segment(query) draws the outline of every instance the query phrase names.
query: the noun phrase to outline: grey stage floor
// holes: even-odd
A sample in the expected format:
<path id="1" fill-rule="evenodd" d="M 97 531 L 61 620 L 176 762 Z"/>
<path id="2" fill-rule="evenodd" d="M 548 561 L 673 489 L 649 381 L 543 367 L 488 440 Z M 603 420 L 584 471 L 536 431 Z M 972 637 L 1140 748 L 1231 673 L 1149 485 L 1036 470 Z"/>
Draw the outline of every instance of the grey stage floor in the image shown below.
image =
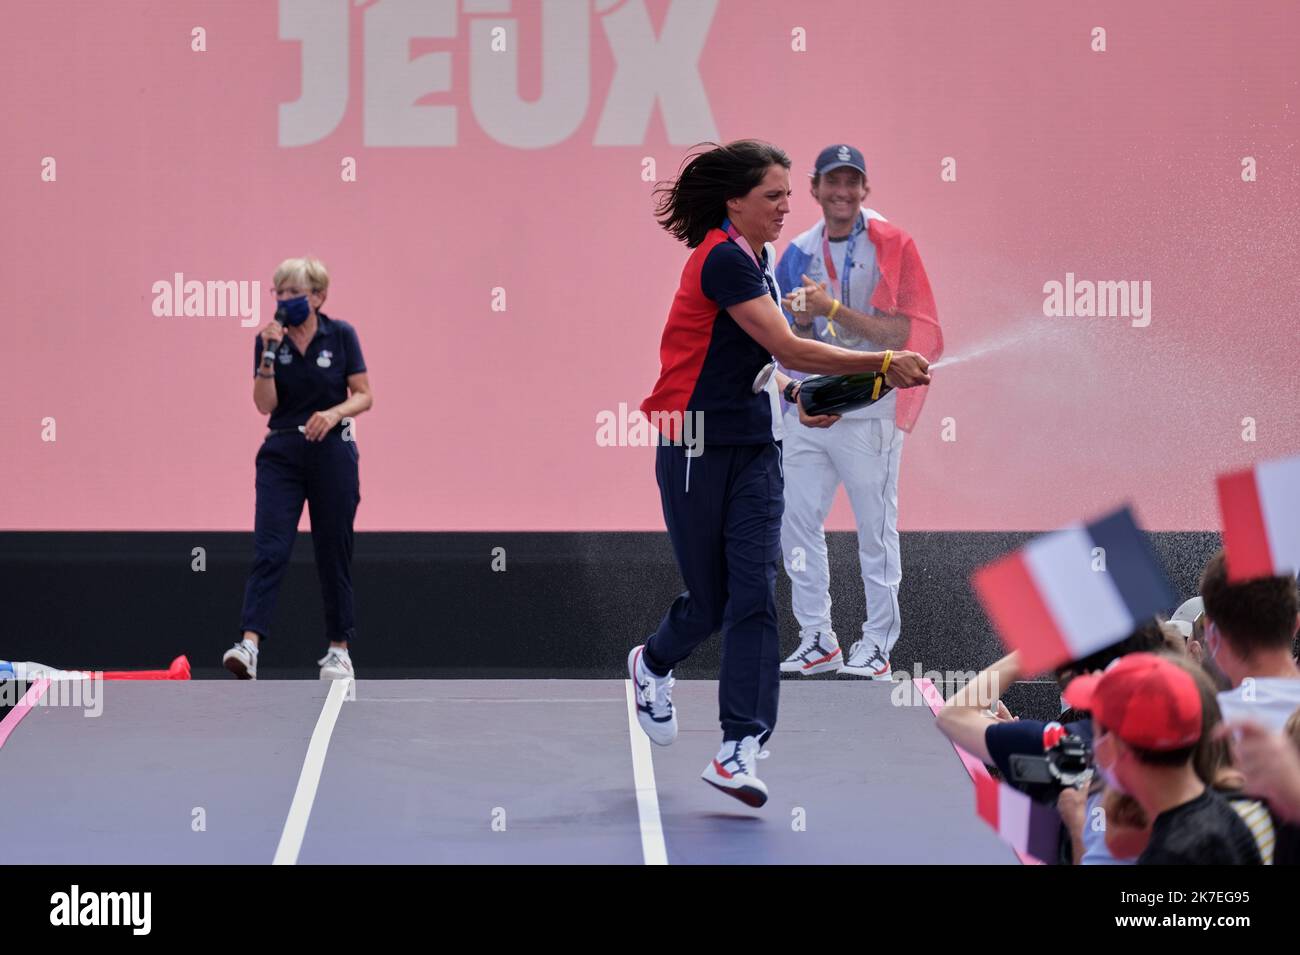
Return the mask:
<path id="1" fill-rule="evenodd" d="M 624 682 L 620 681 L 360 681 L 338 713 L 299 853 L 298 863 L 642 863 L 645 859 Z M 0 748 L 0 816 L 6 823 L 0 858 L 4 863 L 270 863 L 276 853 L 329 685 L 310 681 L 105 683 L 102 716 L 89 719 L 76 707 L 36 706 Z M 764 809 L 748 809 L 697 778 L 719 745 L 715 683 L 682 680 L 674 691 L 682 731 L 672 747 L 650 747 L 663 843 L 668 863 L 1017 863 L 1014 854 L 975 815 L 971 780 L 925 706 L 894 706 L 889 684 L 818 681 L 782 684 L 781 720 L 759 767 L 772 795 Z"/>

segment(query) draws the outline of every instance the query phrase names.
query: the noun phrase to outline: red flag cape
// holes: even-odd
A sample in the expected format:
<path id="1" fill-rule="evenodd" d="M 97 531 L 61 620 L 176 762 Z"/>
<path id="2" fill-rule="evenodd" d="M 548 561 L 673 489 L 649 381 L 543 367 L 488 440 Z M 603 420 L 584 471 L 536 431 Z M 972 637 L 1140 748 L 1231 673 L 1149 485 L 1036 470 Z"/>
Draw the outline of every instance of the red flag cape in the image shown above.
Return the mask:
<path id="1" fill-rule="evenodd" d="M 932 363 L 942 356 L 943 339 L 934 298 L 927 275 L 913 240 L 906 232 L 889 222 L 878 219 L 869 219 L 868 234 L 876 249 L 877 266 L 882 274 L 869 304 L 883 313 L 904 315 L 910 319 L 910 329 L 905 348 L 923 355 Z M 923 405 L 928 386 L 897 390 L 896 424 L 906 432 L 911 432 Z"/>

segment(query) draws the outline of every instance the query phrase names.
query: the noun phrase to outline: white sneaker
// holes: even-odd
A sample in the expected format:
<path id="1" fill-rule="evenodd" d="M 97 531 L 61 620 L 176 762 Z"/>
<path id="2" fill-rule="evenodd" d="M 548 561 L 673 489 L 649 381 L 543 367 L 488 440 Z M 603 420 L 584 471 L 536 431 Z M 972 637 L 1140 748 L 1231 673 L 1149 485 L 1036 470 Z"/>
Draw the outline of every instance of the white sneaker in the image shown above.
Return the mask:
<path id="1" fill-rule="evenodd" d="M 628 671 L 636 692 L 637 717 L 640 725 L 652 742 L 664 746 L 671 744 L 677 738 L 678 728 L 676 712 L 671 699 L 672 688 L 675 682 L 671 672 L 666 677 L 658 677 L 646 668 L 643 658 L 644 645 L 639 645 L 631 650 L 628 657 Z"/>
<path id="2" fill-rule="evenodd" d="M 701 778 L 718 789 L 755 808 L 763 806 L 768 798 L 767 786 L 756 776 L 756 760 L 767 758 L 769 752 L 762 750 L 757 738 L 750 736 L 740 741 L 724 741 L 718 755 L 703 771 Z"/>
<path id="3" fill-rule="evenodd" d="M 780 668 L 781 672 L 796 672 L 806 676 L 839 668 L 843 661 L 841 649 L 834 631 L 802 631 L 800 644 L 793 654 L 781 663 Z"/>
<path id="4" fill-rule="evenodd" d="M 320 680 L 333 680 L 354 678 L 355 674 L 348 650 L 343 648 L 330 647 L 325 656 L 317 662 L 321 668 L 319 676 Z"/>
<path id="5" fill-rule="evenodd" d="M 239 679 L 255 680 L 258 651 L 257 647 L 247 640 L 242 640 L 224 653 L 222 660 L 223 666 Z"/>
<path id="6" fill-rule="evenodd" d="M 890 663 L 880 648 L 874 644 L 870 645 L 864 640 L 858 640 L 852 645 L 849 658 L 839 669 L 839 673 L 882 681 L 890 681 L 892 677 Z"/>

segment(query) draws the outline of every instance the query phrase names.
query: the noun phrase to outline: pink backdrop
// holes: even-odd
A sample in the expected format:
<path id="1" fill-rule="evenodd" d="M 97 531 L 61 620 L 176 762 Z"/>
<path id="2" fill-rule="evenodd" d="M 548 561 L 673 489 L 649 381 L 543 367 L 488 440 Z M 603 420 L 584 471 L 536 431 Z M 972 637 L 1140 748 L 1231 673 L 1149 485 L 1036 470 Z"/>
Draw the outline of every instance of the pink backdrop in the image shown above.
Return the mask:
<path id="1" fill-rule="evenodd" d="M 929 270 L 952 356 L 1002 337 L 1021 344 L 941 370 L 903 459 L 900 524 L 906 529 L 1032 529 L 1056 526 L 1130 500 L 1151 529 L 1215 528 L 1213 473 L 1299 448 L 1297 83 L 1300 7 L 1273 2 L 1230 10 L 1215 2 L 1003 3 L 720 0 L 607 0 L 550 5 L 490 0 L 240 2 L 46 0 L 12 6 L 0 37 L 0 97 L 4 97 L 0 245 L 7 388 L 0 409 L 0 527 L 8 529 L 251 529 L 254 455 L 264 424 L 251 403 L 251 334 L 238 317 L 155 316 L 153 285 L 178 273 L 202 281 L 260 281 L 264 323 L 271 270 L 282 257 L 312 252 L 329 263 L 334 282 L 326 312 L 356 324 L 369 365 L 377 406 L 357 422 L 363 471 L 359 530 L 662 529 L 650 448 L 598 446 L 596 414 L 638 404 L 658 374 L 658 339 L 685 252 L 653 223 L 643 159 L 670 175 L 702 128 L 723 139 L 755 136 L 783 145 L 795 160 L 792 238 L 818 214 L 804 184 L 820 147 L 848 141 L 867 153 L 874 207 L 914 235 Z M 1151 320 L 1044 317 L 1043 284 L 1077 278 L 1151 282 Z M 294 25 L 304 7 L 346 56 L 323 53 L 303 115 L 320 127 L 312 143 L 280 145 L 304 133 L 280 112 L 305 95 Z M 349 95 L 339 122 L 331 118 L 330 82 Z M 490 50 L 491 26 L 505 26 L 506 52 Z M 661 85 L 670 105 L 640 116 Z M 1105 27 L 1107 52 L 1092 52 L 1090 31 Z M 1258 181 L 1241 181 L 1245 156 L 1256 158 Z M 941 181 L 943 157 L 956 159 L 957 181 Z M 191 50 L 192 28 L 206 30 L 206 53 Z M 341 180 L 344 157 L 356 159 L 357 182 Z M 671 33 L 657 61 L 645 39 Z M 842 498 L 830 526 L 853 526 Z M 44 157 L 55 159 L 56 182 L 41 180 Z M 41 440 L 45 418 L 55 419 L 57 441 Z M 806 53 L 791 49 L 796 27 L 806 31 Z M 506 311 L 492 310 L 494 288 L 505 289 Z M 1253 418 L 1256 441 L 1243 440 L 1243 418 Z"/>

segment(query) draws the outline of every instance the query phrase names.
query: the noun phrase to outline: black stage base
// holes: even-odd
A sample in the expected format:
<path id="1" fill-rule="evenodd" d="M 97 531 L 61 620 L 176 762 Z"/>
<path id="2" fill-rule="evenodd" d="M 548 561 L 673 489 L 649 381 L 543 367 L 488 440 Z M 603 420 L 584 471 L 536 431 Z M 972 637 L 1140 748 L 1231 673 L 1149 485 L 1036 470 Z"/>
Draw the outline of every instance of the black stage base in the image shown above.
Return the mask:
<path id="1" fill-rule="evenodd" d="M 354 562 L 358 631 L 352 654 L 361 678 L 623 678 L 627 650 L 650 633 L 682 586 L 665 533 L 643 532 L 503 533 L 364 533 L 357 536 Z M 68 668 L 163 668 L 177 654 L 188 654 L 197 678 L 224 677 L 219 656 L 237 637 L 244 581 L 253 557 L 251 533 L 0 532 L 0 591 L 8 618 L 0 658 L 32 660 Z M 974 568 L 1023 544 L 1032 533 L 916 532 L 902 534 L 902 634 L 891 659 L 895 670 L 943 681 L 946 674 L 980 669 L 1000 656 L 1001 650 L 968 582 Z M 274 632 L 263 648 L 260 678 L 316 678 L 315 660 L 325 648 L 322 612 L 309 535 L 301 533 L 282 589 Z M 853 532 L 829 533 L 835 627 L 845 650 L 856 637 L 865 611 Z M 1215 532 L 1151 533 L 1154 548 L 1181 597 L 1194 595 L 1200 570 L 1220 544 Z M 677 673 L 683 679 L 716 677 L 720 640 L 708 641 Z M 1054 687 L 1020 685 L 1009 700 L 1032 712 L 1055 703 Z M 790 612 L 789 583 L 782 570 L 777 578 L 784 648 L 797 643 L 797 626 Z M 203 548 L 204 569 L 200 570 L 194 549 Z"/>

